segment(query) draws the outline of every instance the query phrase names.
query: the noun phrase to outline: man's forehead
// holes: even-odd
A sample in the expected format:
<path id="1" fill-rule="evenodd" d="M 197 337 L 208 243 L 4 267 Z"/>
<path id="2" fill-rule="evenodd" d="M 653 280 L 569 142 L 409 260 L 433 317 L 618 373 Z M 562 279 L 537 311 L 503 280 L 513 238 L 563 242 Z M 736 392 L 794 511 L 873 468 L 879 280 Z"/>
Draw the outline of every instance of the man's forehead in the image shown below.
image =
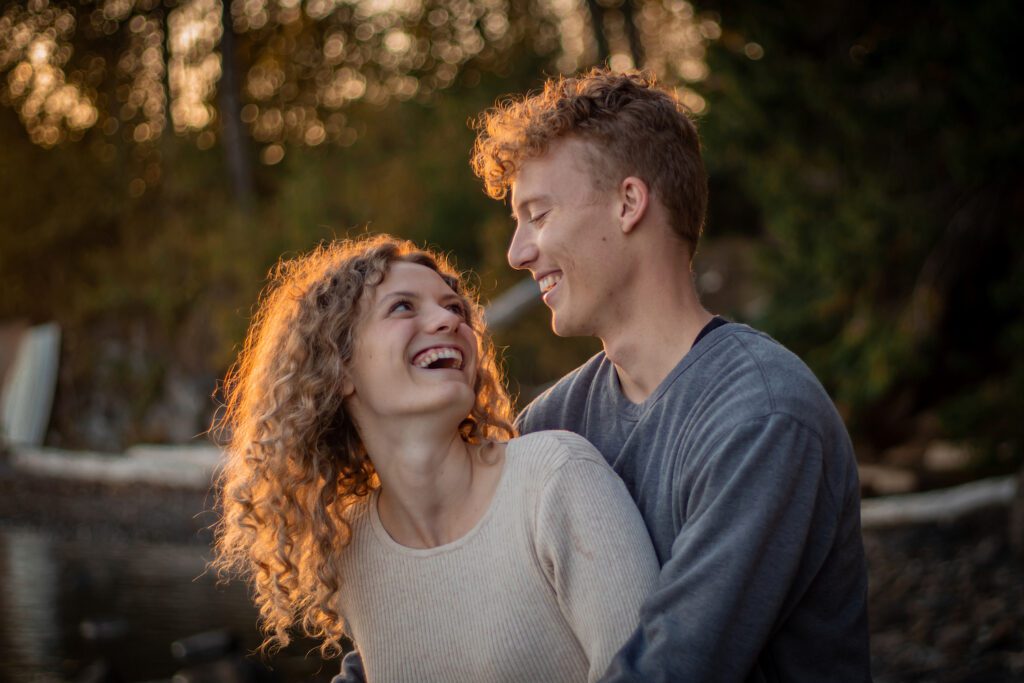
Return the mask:
<path id="1" fill-rule="evenodd" d="M 512 207 L 517 207 L 530 202 L 549 192 L 555 184 L 565 180 L 575 174 L 584 177 L 592 183 L 595 179 L 592 174 L 597 164 L 596 159 L 601 153 L 590 141 L 572 136 L 558 139 L 550 143 L 543 153 L 522 160 L 510 184 Z"/>
<path id="2" fill-rule="evenodd" d="M 533 190 L 532 184 L 536 180 L 549 180 L 571 168 L 578 171 L 584 171 L 587 165 L 585 161 L 586 155 L 589 151 L 586 147 L 587 143 L 571 138 L 561 138 L 550 143 L 542 153 L 528 157 L 520 161 L 511 182 L 513 198 L 525 190 Z"/>

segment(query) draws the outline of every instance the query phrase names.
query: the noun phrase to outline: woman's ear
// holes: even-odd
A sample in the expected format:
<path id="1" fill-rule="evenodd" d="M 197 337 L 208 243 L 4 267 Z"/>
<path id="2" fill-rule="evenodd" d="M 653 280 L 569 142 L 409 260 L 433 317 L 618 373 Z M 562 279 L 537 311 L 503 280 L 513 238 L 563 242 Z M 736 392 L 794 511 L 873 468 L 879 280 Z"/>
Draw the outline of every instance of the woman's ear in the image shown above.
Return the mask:
<path id="1" fill-rule="evenodd" d="M 638 177 L 628 176 L 621 181 L 619 188 L 621 230 L 626 234 L 631 233 L 644 217 L 648 206 L 650 195 L 647 183 Z"/>
<path id="2" fill-rule="evenodd" d="M 347 398 L 355 393 L 355 387 L 348 373 L 344 373 L 341 379 L 341 389 L 343 398 Z"/>

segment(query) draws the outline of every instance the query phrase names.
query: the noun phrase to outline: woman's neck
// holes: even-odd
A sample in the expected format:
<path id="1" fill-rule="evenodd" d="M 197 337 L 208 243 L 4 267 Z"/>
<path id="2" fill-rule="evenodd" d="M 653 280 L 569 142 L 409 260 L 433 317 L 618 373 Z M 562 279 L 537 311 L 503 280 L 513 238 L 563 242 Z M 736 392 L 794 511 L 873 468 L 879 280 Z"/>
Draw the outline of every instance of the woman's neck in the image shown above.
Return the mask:
<path id="1" fill-rule="evenodd" d="M 469 531 L 484 514 L 493 496 L 500 470 L 500 458 L 487 457 L 483 450 L 492 450 L 496 444 L 476 445 L 465 443 L 457 432 L 438 433 L 414 423 L 408 424 L 389 424 L 386 430 L 365 430 L 364 443 L 382 484 L 377 510 L 384 528 L 396 542 L 410 547 L 423 548 L 433 547 L 454 541 Z"/>

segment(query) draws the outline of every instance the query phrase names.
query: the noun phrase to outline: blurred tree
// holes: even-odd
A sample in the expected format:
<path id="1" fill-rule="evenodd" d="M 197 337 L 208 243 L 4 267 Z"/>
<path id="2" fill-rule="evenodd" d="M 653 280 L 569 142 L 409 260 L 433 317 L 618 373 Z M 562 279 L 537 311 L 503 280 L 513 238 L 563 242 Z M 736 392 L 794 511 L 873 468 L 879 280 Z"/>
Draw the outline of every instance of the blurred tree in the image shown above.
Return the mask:
<path id="1" fill-rule="evenodd" d="M 382 105 L 392 99 L 425 101 L 453 84 L 464 67 L 505 74 L 525 52 L 556 60 L 556 69 L 566 72 L 607 59 L 618 69 L 643 63 L 674 82 L 702 80 L 708 72 L 703 60 L 706 43 L 719 34 L 714 18 L 697 16 L 688 1 L 646 2 L 635 12 L 634 2 L 592 2 L 585 8 L 576 2 L 511 0 L 237 0 L 225 4 L 218 0 L 32 0 L 8 5 L 0 18 L 0 71 L 9 74 L 1 101 L 17 110 L 33 142 L 49 148 L 67 139 L 77 140 L 94 125 L 139 144 L 159 139 L 169 127 L 179 134 L 194 133 L 201 148 L 213 146 L 218 131 L 230 153 L 233 174 L 246 167 L 235 142 L 241 120 L 263 150 L 261 156 L 269 164 L 281 159 L 283 143 L 313 146 L 334 142 L 349 146 L 357 135 L 343 111 L 353 101 Z M 699 110 L 701 100 L 689 91 L 689 101 Z M 214 104 L 216 91 L 221 90 L 220 108 Z"/>
<path id="2" fill-rule="evenodd" d="M 589 25 L 587 6 L 559 0 L 234 0 L 29 0 L 0 8 L 0 196 L 8 227 L 0 236 L 0 315 L 59 320 L 65 329 L 65 350 L 51 440 L 68 446 L 114 448 L 137 440 L 185 439 L 202 429 L 213 382 L 230 360 L 267 267 L 281 254 L 291 254 L 365 224 L 457 251 L 464 265 L 478 268 L 485 297 L 515 280 L 502 264 L 508 219 L 503 207 L 486 199 L 465 163 L 473 135 L 464 123 L 502 93 L 535 87 L 543 70 L 571 71 L 598 59 L 597 36 L 602 36 L 611 62 L 628 67 L 639 52 L 635 31 L 622 23 L 630 8 L 604 3 L 600 26 Z M 670 77 L 704 78 L 703 52 L 718 26 L 681 0 L 665 5 L 649 1 L 637 16 L 649 64 Z M 550 354 L 546 319 L 541 315 L 509 332 L 501 340 L 517 347 L 509 362 L 528 385 L 540 384 L 570 367 L 591 345 L 569 343 Z M 685 95 L 698 107 L 700 98 L 688 89 Z"/>
<path id="3" fill-rule="evenodd" d="M 464 122 L 501 95 L 538 86 L 541 72 L 570 72 L 602 60 L 621 70 L 642 62 L 673 86 L 702 120 L 712 192 L 708 247 L 726 235 L 744 251 L 761 250 L 760 306 L 725 310 L 765 327 L 809 361 L 838 401 L 866 455 L 903 442 L 943 437 L 973 441 L 992 458 L 1021 458 L 1024 384 L 1021 253 L 1021 171 L 1020 79 L 1011 68 L 1021 21 L 1009 0 L 901 4 L 701 3 L 699 13 L 684 0 L 234 0 L 30 0 L 0 9 L 0 200 L 7 228 L 0 234 L 0 315 L 61 321 L 66 344 L 53 436 L 68 445 L 113 447 L 139 439 L 176 439 L 202 429 L 201 412 L 185 396 L 204 395 L 229 361 L 267 267 L 278 257 L 367 224 L 456 251 L 464 267 L 476 268 L 485 298 L 516 281 L 503 258 L 510 225 L 505 208 L 485 198 L 465 163 L 472 137 Z M 590 341 L 552 343 L 546 312 L 541 309 L 498 338 L 510 347 L 509 368 L 528 394 L 594 351 Z"/>
<path id="4" fill-rule="evenodd" d="M 950 1 L 926 3 L 836 2 L 818 5 L 703 2 L 702 7 L 722 12 L 722 38 L 708 56 L 712 75 L 705 90 L 712 112 L 703 127 L 714 188 L 743 196 L 753 209 L 735 217 L 720 209 L 723 196 L 711 198 L 724 223 L 710 229 L 760 234 L 766 245 L 762 269 L 772 300 L 759 323 L 808 360 L 836 398 L 867 454 L 898 444 L 941 437 L 969 441 L 980 447 L 984 461 L 1020 462 L 1024 445 L 1024 363 L 1019 352 L 1024 342 L 1021 220 L 1024 216 L 1024 178 L 1018 162 L 1024 152 L 1024 86 L 1015 64 L 1024 17 L 1010 0 L 988 0 L 967 4 Z M 738 218 L 756 223 L 730 226 L 727 221 Z"/>

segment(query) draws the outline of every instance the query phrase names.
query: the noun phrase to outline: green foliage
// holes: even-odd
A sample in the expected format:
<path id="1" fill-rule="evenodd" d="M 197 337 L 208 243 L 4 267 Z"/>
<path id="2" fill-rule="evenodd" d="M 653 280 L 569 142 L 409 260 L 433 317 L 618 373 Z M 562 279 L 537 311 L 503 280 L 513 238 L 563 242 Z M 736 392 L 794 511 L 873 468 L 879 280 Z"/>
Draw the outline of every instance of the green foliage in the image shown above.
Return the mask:
<path id="1" fill-rule="evenodd" d="M 947 436 L 1022 455 L 1024 428 L 1017 418 L 1024 389 L 1019 316 L 1024 300 L 1020 235 L 1022 175 L 1018 166 L 1023 150 L 1024 89 L 1012 60 L 1024 21 L 1014 2 L 989 0 L 979 3 L 845 3 L 813 6 L 795 3 L 722 8 L 723 39 L 710 54 L 709 111 L 703 129 L 711 175 L 725 177 L 753 203 L 763 241 L 762 273 L 773 300 L 759 323 L 807 360 L 830 390 L 862 443 L 880 448 L 911 437 L 921 414 L 938 413 Z M 764 48 L 761 60 L 746 57 L 748 40 Z M 736 229 L 712 224 L 709 231 Z"/>
<path id="2" fill-rule="evenodd" d="M 538 87 L 560 40 L 552 17 L 533 19 L 523 3 L 508 4 L 509 30 L 449 70 L 443 61 L 389 65 L 383 28 L 361 45 L 355 15 L 322 21 L 277 5 L 269 24 L 239 35 L 239 73 L 266 85 L 283 73 L 281 84 L 249 95 L 241 146 L 226 145 L 231 117 L 215 110 L 210 128 L 174 135 L 165 113 L 131 105 L 133 72 L 114 68 L 125 55 L 144 56 L 138 37 L 157 35 L 177 4 L 147 0 L 134 6 L 149 21 L 135 34 L 131 18 L 97 19 L 98 5 L 75 3 L 77 30 L 48 59 L 96 103 L 100 123 L 49 139 L 56 123 L 25 119 L 27 96 L 8 94 L 0 107 L 0 293 L 0 318 L 56 319 L 65 331 L 60 385 L 51 438 L 66 445 L 116 448 L 136 440 L 178 439 L 165 410 L 176 402 L 175 382 L 207 397 L 235 354 L 267 271 L 278 258 L 307 250 L 319 241 L 366 229 L 390 232 L 454 252 L 462 268 L 475 270 L 485 300 L 519 281 L 503 256 L 512 230 L 507 207 L 485 197 L 467 162 L 473 135 L 465 123 L 502 94 Z M 1021 234 L 1024 88 L 1012 65 L 1024 17 L 1009 0 L 956 3 L 725 4 L 710 0 L 698 8 L 719 13 L 722 35 L 708 55 L 711 77 L 699 87 L 709 106 L 701 124 L 712 188 L 708 243 L 757 244 L 760 259 L 756 282 L 738 283 L 769 301 L 759 312 L 745 314 L 807 360 L 828 387 L 865 452 L 914 439 L 920 425 L 941 421 L 942 437 L 973 441 L 991 464 L 1019 460 L 1024 449 L 1024 321 L 1024 238 Z M 597 350 L 593 340 L 555 340 L 540 306 L 496 339 L 508 348 L 508 371 L 526 398 Z M 322 98 L 325 74 L 360 68 L 359 59 L 375 60 L 366 92 L 397 75 L 424 75 L 427 89 L 407 101 L 392 92 L 387 107 L 368 95 L 337 108 Z M 229 150 L 266 162 L 247 168 L 257 195 L 250 208 L 239 202 L 224 156 Z M 338 32 L 353 50 L 337 64 L 308 59 Z M 381 20 L 421 37 L 432 35 L 424 19 L 389 14 Z M 211 402 L 198 412 L 181 409 L 193 434 L 207 425 Z M 8 50 L 7 85 L 29 82 Z M 300 145 L 321 123 L 330 128 L 324 145 Z M 667 36 L 643 34 L 649 54 Z M 164 135 L 151 135 L 162 119 Z"/>
<path id="3" fill-rule="evenodd" d="M 198 396 L 210 396 L 239 348 L 267 272 L 279 258 L 293 257 L 319 242 L 367 230 L 388 232 L 455 253 L 461 268 L 474 270 L 485 301 L 520 278 L 505 265 L 504 248 L 511 233 L 507 207 L 486 197 L 467 165 L 473 134 L 466 122 L 506 90 L 535 87 L 538 65 L 525 58 L 519 77 L 475 73 L 472 87 L 456 85 L 430 102 L 352 107 L 348 118 L 362 133 L 354 146 L 290 147 L 279 165 L 259 169 L 257 206 L 250 213 L 234 203 L 220 148 L 200 151 L 186 138 L 171 138 L 139 148 L 92 130 L 80 142 L 44 149 L 29 142 L 12 111 L 0 107 L 0 139 L 4 149 L 0 196 L 9 228 L 0 233 L 0 319 L 57 320 L 65 331 L 61 381 L 50 439 L 65 446 L 117 448 L 136 441 L 181 438 L 170 432 L 158 407 L 171 401 L 168 376 L 182 377 Z M 592 343 L 569 343 L 549 355 L 540 350 L 551 343 L 547 314 L 539 307 L 534 316 L 497 340 L 515 347 L 508 360 L 529 389 L 570 369 L 592 351 Z M 203 431 L 214 405 L 208 401 L 198 415 L 185 415 L 191 435 Z M 116 154 L 96 154 L 108 145 L 116 145 Z"/>

